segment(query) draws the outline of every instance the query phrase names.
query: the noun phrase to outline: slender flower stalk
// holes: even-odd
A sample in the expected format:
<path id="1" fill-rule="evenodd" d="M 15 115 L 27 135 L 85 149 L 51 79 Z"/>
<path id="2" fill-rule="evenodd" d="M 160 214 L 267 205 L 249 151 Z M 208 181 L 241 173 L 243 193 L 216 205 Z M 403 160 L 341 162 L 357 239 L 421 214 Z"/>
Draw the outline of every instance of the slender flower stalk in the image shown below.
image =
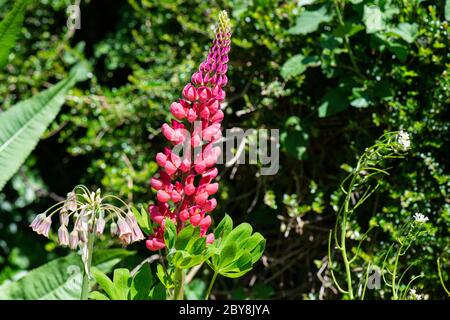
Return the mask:
<path id="1" fill-rule="evenodd" d="M 230 22 L 226 12 L 222 11 L 219 16 L 215 37 L 206 60 L 201 63 L 197 72 L 192 75 L 191 82 L 186 85 L 182 91 L 182 98 L 170 105 L 170 112 L 177 119 L 172 121 L 170 125 L 166 123 L 162 126 L 162 133 L 173 146 L 156 155 L 156 160 L 161 169 L 157 175 L 151 180 L 151 186 L 156 192 L 157 204 L 149 206 L 149 214 L 156 226 L 153 233 L 145 243 L 149 250 L 156 251 L 164 248 L 164 224 L 167 219 L 171 219 L 179 232 L 188 222 L 195 227 L 200 226 L 200 235 L 206 237 L 208 243 L 214 242 L 214 233 L 207 233 L 212 220 L 208 214 L 216 208 L 217 202 L 215 198 L 211 198 L 218 190 L 219 184 L 213 180 L 218 176 L 218 170 L 214 167 L 221 152 L 219 147 L 215 147 L 214 143 L 222 137 L 221 126 L 224 114 L 221 108 L 221 103 L 225 98 L 225 92 L 222 88 L 228 83 L 227 72 L 228 54 L 230 50 Z M 183 146 L 183 156 L 177 155 L 181 145 Z"/>
<path id="2" fill-rule="evenodd" d="M 345 197 L 339 210 L 334 229 L 329 231 L 328 254 L 329 269 L 334 283 L 339 291 L 347 296 L 352 301 L 355 297 L 353 288 L 352 269 L 352 264 L 358 257 L 360 245 L 355 253 L 351 258 L 347 246 L 347 236 L 348 228 L 352 217 L 356 210 L 379 188 L 379 182 L 375 178 L 375 182 L 371 181 L 371 177 L 379 175 L 389 175 L 384 168 L 385 160 L 393 158 L 402 158 L 405 152 L 411 148 L 409 133 L 402 131 L 398 132 L 388 132 L 379 138 L 374 145 L 366 149 L 353 170 L 342 182 L 340 188 Z M 340 285 L 335 277 L 331 251 L 332 244 L 334 241 L 334 247 L 340 251 L 345 272 L 345 285 Z M 362 192 L 360 197 L 355 201 L 352 200 L 356 191 Z M 424 217 L 418 217 L 418 218 L 422 221 Z M 393 296 L 397 297 L 395 291 Z M 367 237 L 367 232 L 363 238 Z"/>

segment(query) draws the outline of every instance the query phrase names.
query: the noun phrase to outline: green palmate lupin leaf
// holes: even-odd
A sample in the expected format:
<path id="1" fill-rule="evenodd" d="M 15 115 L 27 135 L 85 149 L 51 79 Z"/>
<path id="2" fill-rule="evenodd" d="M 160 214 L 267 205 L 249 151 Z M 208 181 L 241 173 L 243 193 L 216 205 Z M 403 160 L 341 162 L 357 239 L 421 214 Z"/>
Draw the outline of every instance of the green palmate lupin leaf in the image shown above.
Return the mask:
<path id="1" fill-rule="evenodd" d="M 164 285 L 164 287 L 168 289 L 173 288 L 173 284 L 171 275 L 167 274 L 164 268 L 161 264 L 158 264 L 157 266 L 157 270 L 156 274 L 162 285 Z"/>
<path id="2" fill-rule="evenodd" d="M 190 240 L 194 237 L 194 234 L 198 231 L 197 233 L 199 234 L 198 227 L 197 230 L 191 225 L 188 225 L 182 229 L 177 236 L 177 241 L 176 239 L 175 248 L 178 250 L 184 250 L 188 244 Z"/>
<path id="3" fill-rule="evenodd" d="M 25 10 L 28 0 L 17 0 L 14 5 L 12 9 L 6 16 L 0 24 L 0 69 L 6 65 L 8 59 L 9 51 L 13 48 L 21 29 L 23 23 Z"/>
<path id="4" fill-rule="evenodd" d="M 152 227 L 152 223 L 150 217 L 150 216 L 146 211 L 144 207 L 141 207 L 141 208 L 140 212 L 137 208 L 133 207 L 132 210 L 141 229 L 144 233 L 144 234 L 148 235 L 152 233 L 153 232 Z"/>
<path id="5" fill-rule="evenodd" d="M 176 268 L 186 269 L 202 263 L 208 256 L 206 249 L 206 238 L 200 236 L 200 228 L 195 226 L 195 229 L 192 225 L 188 225 L 183 228 L 177 236 L 175 246 L 176 250 L 172 257 L 171 262 Z"/>
<path id="6" fill-rule="evenodd" d="M 215 238 L 218 239 L 222 239 L 226 237 L 233 228 L 233 222 L 231 218 L 227 213 L 218 225 L 214 232 Z"/>
<path id="7" fill-rule="evenodd" d="M 168 219 L 165 220 L 164 231 L 164 237 L 165 243 L 167 247 L 169 249 L 174 247 L 177 237 L 177 232 L 176 227 L 173 222 L 172 220 Z"/>
<path id="8" fill-rule="evenodd" d="M 222 235 L 212 245 L 208 246 L 208 258 L 207 263 L 215 272 L 225 277 L 234 278 L 240 277 L 252 269 L 254 263 L 258 261 L 262 255 L 265 247 L 265 239 L 261 234 L 257 233 L 252 234 L 252 227 L 247 223 L 242 223 L 230 231 L 226 232 L 219 231 L 217 235 Z M 224 226 L 229 226 L 229 218 L 227 215 L 219 225 L 217 229 L 225 230 Z"/>
<path id="9" fill-rule="evenodd" d="M 68 77 L 52 87 L 33 97 L 19 103 L 1 114 L 0 115 L 0 191 L 6 183 L 19 168 L 20 166 L 35 147 L 38 142 L 40 137 L 47 127 L 55 118 L 64 102 L 66 93 L 77 81 L 84 80 L 87 73 L 86 68 L 82 63 L 73 69 Z"/>
<path id="10" fill-rule="evenodd" d="M 68 256 L 56 259 L 33 270 L 17 281 L 0 286 L 0 300 L 4 299 L 25 300 L 75 300 L 80 298 L 82 279 L 83 265 L 79 255 L 73 253 Z M 108 250 L 103 250 L 99 257 L 94 251 L 93 265 L 100 268 L 105 272 L 110 272 L 114 265 L 124 258 L 132 253 L 122 249 L 117 249 L 110 255 L 105 252 Z M 108 264 L 108 257 L 116 263 Z"/>

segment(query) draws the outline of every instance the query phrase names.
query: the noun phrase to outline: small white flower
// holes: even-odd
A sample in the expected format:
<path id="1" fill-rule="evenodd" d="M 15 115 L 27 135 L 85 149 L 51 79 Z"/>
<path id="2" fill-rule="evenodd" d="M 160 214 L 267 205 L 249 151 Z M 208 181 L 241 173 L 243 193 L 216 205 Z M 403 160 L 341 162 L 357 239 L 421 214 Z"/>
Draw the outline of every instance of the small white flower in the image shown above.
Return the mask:
<path id="1" fill-rule="evenodd" d="M 409 295 L 409 299 L 412 300 L 422 300 L 423 298 L 424 297 L 420 294 L 417 294 L 415 289 L 410 289 Z"/>
<path id="2" fill-rule="evenodd" d="M 402 151 L 406 151 L 410 148 L 411 144 L 410 141 L 410 137 L 408 133 L 402 130 L 399 132 L 396 139 L 398 144 L 399 144 L 400 148 Z"/>
<path id="3" fill-rule="evenodd" d="M 414 214 L 414 218 L 417 223 L 424 223 L 428 221 L 430 219 L 421 213 L 418 212 Z"/>

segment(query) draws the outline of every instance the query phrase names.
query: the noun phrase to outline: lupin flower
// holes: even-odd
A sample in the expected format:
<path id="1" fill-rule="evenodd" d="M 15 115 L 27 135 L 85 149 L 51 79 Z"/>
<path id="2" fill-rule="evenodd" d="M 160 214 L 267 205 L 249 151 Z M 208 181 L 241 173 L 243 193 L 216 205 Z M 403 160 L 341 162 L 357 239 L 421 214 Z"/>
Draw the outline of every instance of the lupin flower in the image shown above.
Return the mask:
<path id="1" fill-rule="evenodd" d="M 147 249 L 154 251 L 164 248 L 164 223 L 166 219 L 171 219 L 177 227 L 178 233 L 188 222 L 194 226 L 200 226 L 200 235 L 206 237 L 208 243 L 213 243 L 215 234 L 207 232 L 211 223 L 211 218 L 208 214 L 216 208 L 218 202 L 212 197 L 218 190 L 219 184 L 213 181 L 218 174 L 218 170 L 214 167 L 220 155 L 220 148 L 214 147 L 214 143 L 222 137 L 221 122 L 225 116 L 221 108 L 221 103 L 225 98 L 225 92 L 222 88 L 228 83 L 227 72 L 228 54 L 230 50 L 231 35 L 230 30 L 230 22 L 226 12 L 222 11 L 219 16 L 215 37 L 206 60 L 201 63 L 197 72 L 192 75 L 191 82 L 186 85 L 182 91 L 182 98 L 177 102 L 170 103 L 170 112 L 178 120 L 172 120 L 171 125 L 165 123 L 162 127 L 162 133 L 171 144 L 175 146 L 185 143 L 188 147 L 182 158 L 178 156 L 174 150 L 167 148 L 156 156 L 156 160 L 161 169 L 158 175 L 152 178 L 150 185 L 156 192 L 157 204 L 149 206 L 150 219 L 157 225 L 153 233 L 146 242 Z M 195 155 L 191 152 L 191 148 L 200 148 L 201 152 Z"/>

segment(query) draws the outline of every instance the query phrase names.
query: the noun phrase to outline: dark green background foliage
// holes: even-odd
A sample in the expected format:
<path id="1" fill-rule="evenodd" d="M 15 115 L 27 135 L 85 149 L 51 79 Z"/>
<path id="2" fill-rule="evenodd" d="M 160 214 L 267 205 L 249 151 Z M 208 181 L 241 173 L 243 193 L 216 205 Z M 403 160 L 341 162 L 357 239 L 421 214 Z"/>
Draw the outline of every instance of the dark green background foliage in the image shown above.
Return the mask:
<path id="1" fill-rule="evenodd" d="M 158 167 L 153 158 L 166 144 L 158 131 L 163 121 L 169 119 L 168 106 L 176 99 L 205 54 L 211 39 L 213 25 L 219 10 L 227 10 L 232 20 L 233 36 L 224 128 L 279 128 L 281 132 L 280 170 L 276 176 L 260 176 L 258 166 L 241 166 L 234 171 L 221 165 L 219 205 L 213 216 L 217 222 L 226 211 L 237 221 L 248 221 L 267 238 L 265 257 L 242 281 L 220 280 L 216 288 L 216 296 L 224 298 L 338 298 L 331 288 L 321 290 L 329 278 L 326 271 L 318 272 L 326 256 L 328 229 L 333 226 L 340 197 L 338 186 L 358 157 L 385 130 L 407 130 L 412 136 L 412 149 L 406 159 L 392 161 L 391 175 L 383 182 L 379 191 L 358 213 L 348 236 L 355 239 L 371 225 L 378 225 L 363 246 L 361 265 L 372 257 L 377 262 L 390 239 L 413 213 L 419 211 L 429 216 L 434 231 L 414 245 L 402 261 L 405 265 L 421 261 L 411 269 L 411 274 L 425 274 L 414 286 L 431 298 L 445 298 L 445 293 L 438 284 L 436 259 L 439 255 L 449 259 L 450 224 L 449 135 L 450 71 L 449 31 L 450 8 L 445 11 L 445 1 L 393 0 L 373 0 L 323 1 L 267 1 L 261 0 L 211 1 L 153 1 L 147 0 L 111 1 L 101 0 L 81 1 L 81 29 L 72 34 L 66 27 L 68 0 L 41 0 L 30 3 L 20 41 L 11 55 L 5 72 L 0 73 L 0 104 L 2 111 L 62 79 L 77 60 L 85 57 L 92 66 L 92 77 L 72 90 L 62 111 L 25 165 L 0 194 L 0 284 L 65 252 L 50 241 L 33 234 L 27 226 L 33 216 L 66 194 L 75 184 L 80 183 L 114 193 L 135 204 L 146 204 L 155 198 L 147 183 Z M 133 246 L 139 254 L 121 263 L 130 268 L 149 254 L 142 243 Z M 372 298 L 389 297 L 389 291 L 384 288 L 366 293 Z M 203 273 L 190 289 L 204 288 L 202 280 L 211 276 Z M 1 16 L 11 7 L 10 1 L 0 0 Z"/>

